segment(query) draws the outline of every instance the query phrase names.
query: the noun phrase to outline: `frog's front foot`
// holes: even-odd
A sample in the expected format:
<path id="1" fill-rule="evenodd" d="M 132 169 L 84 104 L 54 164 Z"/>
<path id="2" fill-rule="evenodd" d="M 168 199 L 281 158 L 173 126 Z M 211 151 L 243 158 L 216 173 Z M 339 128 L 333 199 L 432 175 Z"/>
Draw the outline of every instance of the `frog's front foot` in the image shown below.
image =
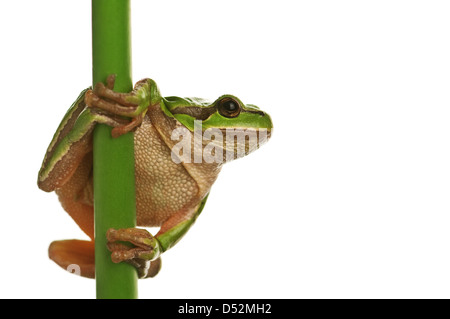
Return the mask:
<path id="1" fill-rule="evenodd" d="M 93 90 L 88 90 L 85 95 L 85 104 L 96 111 L 109 114 L 116 119 L 119 117 L 124 117 L 131 118 L 131 121 L 122 125 L 113 128 L 112 133 L 112 137 L 117 137 L 133 130 L 141 124 L 146 110 L 147 103 L 145 94 L 142 94 L 142 89 L 139 82 L 132 92 L 128 93 L 120 93 L 113 91 L 115 80 L 115 75 L 110 75 L 107 79 L 107 86 L 101 82 L 96 84 Z"/>
<path id="2" fill-rule="evenodd" d="M 118 263 L 124 261 L 135 266 L 138 271 L 139 278 L 154 277 L 158 272 L 161 266 L 161 261 L 159 257 L 162 251 L 159 241 L 154 237 L 145 229 L 131 228 L 124 229 L 109 229 L 106 234 L 107 238 L 107 244 L 108 248 L 111 252 L 111 258 L 114 263 Z M 127 242 L 133 244 L 132 248 L 122 242 Z"/>

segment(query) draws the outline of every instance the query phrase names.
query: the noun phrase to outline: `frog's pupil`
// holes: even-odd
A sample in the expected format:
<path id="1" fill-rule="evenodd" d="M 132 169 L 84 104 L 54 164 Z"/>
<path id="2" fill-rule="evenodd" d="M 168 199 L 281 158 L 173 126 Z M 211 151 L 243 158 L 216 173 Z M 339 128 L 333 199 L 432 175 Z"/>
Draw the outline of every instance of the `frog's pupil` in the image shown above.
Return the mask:
<path id="1" fill-rule="evenodd" d="M 226 104 L 225 105 L 225 109 L 228 111 L 232 112 L 236 110 L 237 108 L 237 106 L 235 102 L 231 100 L 229 102 L 228 100 Z"/>

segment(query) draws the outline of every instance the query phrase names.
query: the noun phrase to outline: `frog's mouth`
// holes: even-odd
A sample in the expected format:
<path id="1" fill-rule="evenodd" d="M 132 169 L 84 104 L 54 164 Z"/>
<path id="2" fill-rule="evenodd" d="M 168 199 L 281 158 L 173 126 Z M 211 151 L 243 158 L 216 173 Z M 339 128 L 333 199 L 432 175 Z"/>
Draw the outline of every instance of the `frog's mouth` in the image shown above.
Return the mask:
<path id="1" fill-rule="evenodd" d="M 220 129 L 222 136 L 222 140 L 214 139 L 204 139 L 203 148 L 207 150 L 213 146 L 218 150 L 223 152 L 223 160 L 227 162 L 247 155 L 256 150 L 268 141 L 271 137 L 272 129 L 238 128 L 229 128 L 227 129 Z"/>
<path id="2" fill-rule="evenodd" d="M 198 163 L 215 163 L 220 165 L 227 162 L 246 156 L 257 149 L 268 141 L 271 136 L 272 129 L 260 128 L 211 128 L 203 130 L 194 131 L 194 134 L 186 128 L 181 128 L 188 132 L 186 141 L 183 139 L 172 147 L 172 158 L 176 158 L 175 162 Z M 201 159 L 197 156 L 201 155 Z"/>
<path id="3" fill-rule="evenodd" d="M 271 135 L 272 129 L 267 129 L 267 139 L 268 141 L 271 137 Z"/>

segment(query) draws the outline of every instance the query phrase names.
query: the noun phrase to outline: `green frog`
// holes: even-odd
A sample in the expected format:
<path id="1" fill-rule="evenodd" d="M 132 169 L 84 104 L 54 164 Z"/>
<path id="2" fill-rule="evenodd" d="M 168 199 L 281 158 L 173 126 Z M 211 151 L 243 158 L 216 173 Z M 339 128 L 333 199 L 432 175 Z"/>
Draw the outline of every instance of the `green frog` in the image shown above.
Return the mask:
<path id="1" fill-rule="evenodd" d="M 143 227 L 160 227 L 158 233 L 154 236 L 143 228 L 109 229 L 106 236 L 113 263 L 127 262 L 135 266 L 141 279 L 156 276 L 161 266 L 160 255 L 175 245 L 190 228 L 203 209 L 212 185 L 217 178 L 224 163 L 252 152 L 269 139 L 273 128 L 270 116 L 254 105 L 244 104 L 236 96 L 224 95 L 212 102 L 198 98 L 162 97 L 156 83 L 150 79 L 144 79 L 138 82 L 130 93 L 119 93 L 114 91 L 115 75 L 110 75 L 105 84 L 99 83 L 92 89 L 83 90 L 64 116 L 48 148 L 38 175 L 38 187 L 47 192 L 55 191 L 64 209 L 90 238 L 90 241 L 76 240 L 62 240 L 52 242 L 49 248 L 49 257 L 65 270 L 72 265 L 78 265 L 82 276 L 95 278 L 94 247 L 93 174 L 93 130 L 98 122 L 113 127 L 111 133 L 114 138 L 129 132 L 134 132 L 136 203 L 136 225 Z"/>

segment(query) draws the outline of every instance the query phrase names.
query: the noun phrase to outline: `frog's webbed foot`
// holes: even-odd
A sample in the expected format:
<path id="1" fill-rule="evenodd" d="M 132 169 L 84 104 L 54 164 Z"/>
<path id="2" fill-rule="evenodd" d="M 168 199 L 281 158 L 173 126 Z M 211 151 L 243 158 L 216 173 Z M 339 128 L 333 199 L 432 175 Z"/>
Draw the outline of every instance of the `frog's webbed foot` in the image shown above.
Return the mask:
<path id="1" fill-rule="evenodd" d="M 154 277 L 159 272 L 161 265 L 161 260 L 159 257 L 161 253 L 161 248 L 158 240 L 151 235 L 147 230 L 135 228 L 128 228 L 124 229 L 109 229 L 106 235 L 108 243 L 107 244 L 108 248 L 111 252 L 111 258 L 114 263 L 118 263 L 124 261 L 132 265 L 137 269 L 139 278 L 143 278 Z M 133 244 L 132 247 L 120 242 L 127 242 Z"/>
<path id="2" fill-rule="evenodd" d="M 115 80 L 115 75 L 110 75 L 107 79 L 107 86 L 101 82 L 96 84 L 93 90 L 88 90 L 85 95 L 85 104 L 94 110 L 103 114 L 106 113 L 111 115 L 114 117 L 122 117 L 131 118 L 131 121 L 125 124 L 113 128 L 112 133 L 112 137 L 117 137 L 131 131 L 140 125 L 145 115 L 148 104 L 148 98 L 142 83 L 138 82 L 132 92 L 128 93 L 120 93 L 113 91 Z"/>
<path id="3" fill-rule="evenodd" d="M 75 273 L 88 278 L 95 278 L 95 250 L 93 241 L 75 240 L 60 240 L 52 242 L 48 250 L 50 259 L 51 259 L 64 269 L 68 271 L 75 270 Z"/>

